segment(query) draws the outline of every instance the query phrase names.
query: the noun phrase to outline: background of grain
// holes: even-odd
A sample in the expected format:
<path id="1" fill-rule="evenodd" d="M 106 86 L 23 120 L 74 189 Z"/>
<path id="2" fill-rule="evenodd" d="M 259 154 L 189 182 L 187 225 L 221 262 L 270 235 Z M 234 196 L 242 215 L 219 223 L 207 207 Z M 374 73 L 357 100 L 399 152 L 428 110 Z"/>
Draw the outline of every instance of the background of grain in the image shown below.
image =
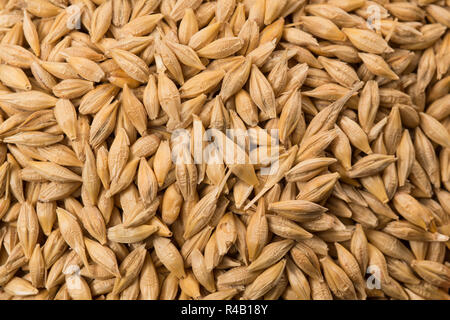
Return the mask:
<path id="1" fill-rule="evenodd" d="M 0 299 L 374 299 L 449 299 L 450 275 L 449 255 L 450 217 L 450 0 L 389 1 L 385 0 L 214 0 L 0 0 Z M 195 163 L 197 149 L 178 145 L 171 133 L 184 128 L 202 153 L 211 143 L 199 140 L 207 129 L 215 129 L 217 149 L 208 155 L 219 161 Z M 225 135 L 227 128 L 248 133 L 242 140 L 233 140 Z M 278 130 L 278 138 L 272 140 L 268 134 L 270 129 Z M 231 149 L 242 162 L 227 157 Z"/>

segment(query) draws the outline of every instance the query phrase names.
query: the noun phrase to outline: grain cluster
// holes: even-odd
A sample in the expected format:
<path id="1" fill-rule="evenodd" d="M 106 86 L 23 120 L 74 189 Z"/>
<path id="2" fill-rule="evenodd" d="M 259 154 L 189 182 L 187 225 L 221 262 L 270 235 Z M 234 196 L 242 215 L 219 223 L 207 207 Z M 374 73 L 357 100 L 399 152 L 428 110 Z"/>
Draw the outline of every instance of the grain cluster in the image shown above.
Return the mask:
<path id="1" fill-rule="evenodd" d="M 104 300 L 249 299 L 321 300 L 326 299 L 450 299 L 450 0 L 215 0 L 0 0 L 0 299 Z M 190 145 L 178 143 L 174 136 L 181 130 L 190 134 Z M 194 161 L 199 147 L 202 155 L 208 149 L 210 161 Z M 242 140 L 226 135 L 230 131 L 246 133 Z M 215 139 L 205 141 L 202 137 L 214 128 Z"/>

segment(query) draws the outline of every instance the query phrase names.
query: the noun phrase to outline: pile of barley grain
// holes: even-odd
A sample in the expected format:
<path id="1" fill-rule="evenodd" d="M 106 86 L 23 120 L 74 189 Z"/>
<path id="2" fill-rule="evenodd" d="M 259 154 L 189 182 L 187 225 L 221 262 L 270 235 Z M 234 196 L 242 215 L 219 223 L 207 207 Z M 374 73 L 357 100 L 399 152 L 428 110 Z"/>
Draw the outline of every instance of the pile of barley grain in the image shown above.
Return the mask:
<path id="1" fill-rule="evenodd" d="M 0 299 L 450 299 L 450 133 L 450 0 L 317 0 L 0 0 Z M 213 144 L 216 162 L 193 163 L 194 148 L 174 142 L 173 134 L 178 128 L 201 134 L 215 128 L 221 144 L 191 138 L 201 151 Z M 227 128 L 251 133 L 239 142 L 225 135 Z M 231 149 L 236 150 L 243 163 L 219 157 Z M 256 156 L 261 151 L 276 151 L 280 156 Z M 279 145 L 268 132 L 278 128 Z M 185 161 L 172 162 L 173 150 Z"/>

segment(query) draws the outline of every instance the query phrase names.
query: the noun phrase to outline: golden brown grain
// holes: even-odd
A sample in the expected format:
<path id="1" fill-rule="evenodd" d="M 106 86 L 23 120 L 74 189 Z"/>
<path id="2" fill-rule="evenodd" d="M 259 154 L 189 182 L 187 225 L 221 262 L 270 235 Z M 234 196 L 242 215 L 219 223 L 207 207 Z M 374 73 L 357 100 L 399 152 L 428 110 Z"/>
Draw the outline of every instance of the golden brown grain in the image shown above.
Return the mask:
<path id="1" fill-rule="evenodd" d="M 0 1 L 0 299 L 104 300 L 169 299 L 449 299 L 450 184 L 449 21 L 448 1 L 393 1 L 335 0 L 323 1 L 215 0 L 107 0 L 81 1 L 52 0 Z M 67 7 L 71 4 L 81 8 L 80 26 L 73 25 Z M 380 21 L 373 21 L 372 10 L 380 13 Z"/>

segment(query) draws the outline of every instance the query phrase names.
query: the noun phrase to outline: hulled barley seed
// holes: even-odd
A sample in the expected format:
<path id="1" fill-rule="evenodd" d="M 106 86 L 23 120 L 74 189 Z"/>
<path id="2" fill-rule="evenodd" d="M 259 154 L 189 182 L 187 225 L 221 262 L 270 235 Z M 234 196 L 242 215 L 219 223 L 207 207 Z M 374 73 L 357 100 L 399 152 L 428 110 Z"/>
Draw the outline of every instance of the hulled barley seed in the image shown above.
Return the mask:
<path id="1" fill-rule="evenodd" d="M 11 299 L 109 299 L 153 300 L 162 299 L 313 299 L 449 299 L 450 277 L 450 12 L 449 1 L 227 0 L 98 0 L 94 1 L 0 0 L 0 300 Z M 70 16 L 75 5 L 79 16 Z"/>

